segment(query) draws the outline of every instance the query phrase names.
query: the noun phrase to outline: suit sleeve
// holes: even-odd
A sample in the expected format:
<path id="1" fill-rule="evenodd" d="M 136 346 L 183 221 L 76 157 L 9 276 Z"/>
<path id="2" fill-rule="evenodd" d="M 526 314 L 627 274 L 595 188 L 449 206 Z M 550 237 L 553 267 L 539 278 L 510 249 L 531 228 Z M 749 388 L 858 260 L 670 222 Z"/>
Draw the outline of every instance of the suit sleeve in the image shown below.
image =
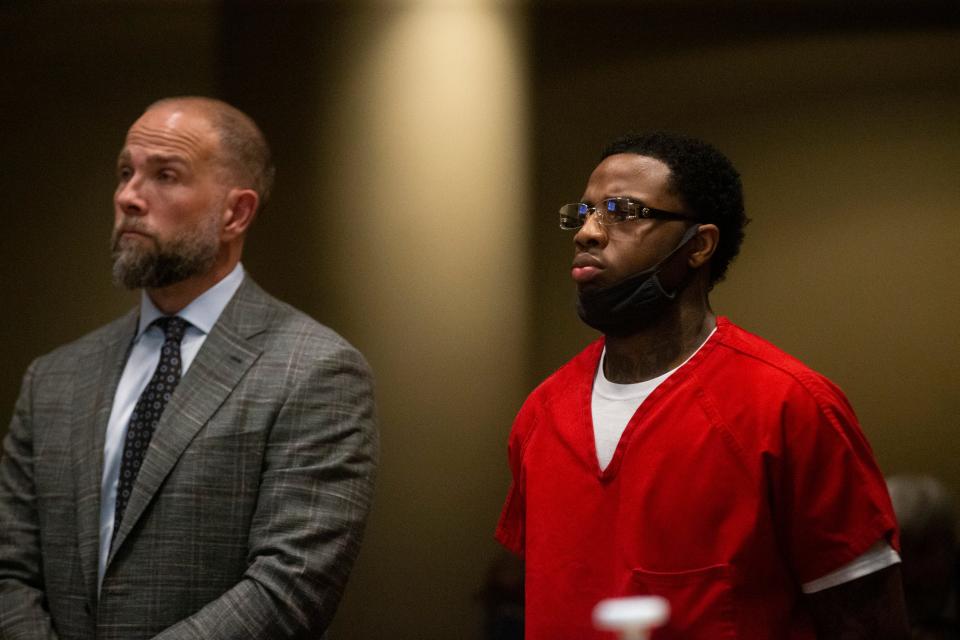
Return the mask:
<path id="1" fill-rule="evenodd" d="M 3 442 L 3 452 L 0 458 L 0 554 L 0 637 L 4 640 L 56 639 L 47 607 L 42 569 L 37 501 L 34 481 L 33 442 L 31 412 L 31 384 L 33 372 L 32 366 L 25 376 L 8 433 Z"/>
<path id="2" fill-rule="evenodd" d="M 331 621 L 359 547 L 372 497 L 378 449 L 372 377 L 360 353 L 345 345 L 314 363 L 293 387 L 272 428 L 267 446 L 256 507 L 249 536 L 248 568 L 240 582 L 192 616 L 163 631 L 156 638 L 164 640 L 205 639 L 320 638 Z"/>

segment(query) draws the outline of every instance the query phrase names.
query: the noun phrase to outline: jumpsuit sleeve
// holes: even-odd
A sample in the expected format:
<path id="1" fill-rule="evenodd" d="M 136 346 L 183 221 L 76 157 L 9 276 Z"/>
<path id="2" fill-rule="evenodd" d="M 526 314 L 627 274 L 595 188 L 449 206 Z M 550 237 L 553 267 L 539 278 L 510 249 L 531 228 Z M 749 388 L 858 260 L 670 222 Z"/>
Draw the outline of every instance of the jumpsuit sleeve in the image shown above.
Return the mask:
<path id="1" fill-rule="evenodd" d="M 813 373 L 793 390 L 782 409 L 781 454 L 772 463 L 772 496 L 777 527 L 798 581 L 806 583 L 830 573 L 857 558 L 882 539 L 898 550 L 899 544 L 896 521 L 883 477 L 870 447 L 846 398 L 840 390 L 826 379 Z"/>

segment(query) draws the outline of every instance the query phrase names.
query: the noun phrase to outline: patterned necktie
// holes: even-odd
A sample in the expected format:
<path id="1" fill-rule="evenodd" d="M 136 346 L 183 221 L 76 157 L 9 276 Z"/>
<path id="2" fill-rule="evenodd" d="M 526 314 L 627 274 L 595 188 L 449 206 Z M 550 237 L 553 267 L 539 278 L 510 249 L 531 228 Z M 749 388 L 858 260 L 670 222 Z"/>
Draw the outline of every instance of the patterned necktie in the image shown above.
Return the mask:
<path id="1" fill-rule="evenodd" d="M 181 365 L 180 344 L 189 323 L 180 317 L 161 317 L 150 324 L 161 327 L 165 335 L 158 366 L 138 400 L 131 416 L 126 435 L 117 490 L 113 531 L 115 535 L 118 530 L 136 478 L 153 433 L 172 394 L 181 377 Z"/>

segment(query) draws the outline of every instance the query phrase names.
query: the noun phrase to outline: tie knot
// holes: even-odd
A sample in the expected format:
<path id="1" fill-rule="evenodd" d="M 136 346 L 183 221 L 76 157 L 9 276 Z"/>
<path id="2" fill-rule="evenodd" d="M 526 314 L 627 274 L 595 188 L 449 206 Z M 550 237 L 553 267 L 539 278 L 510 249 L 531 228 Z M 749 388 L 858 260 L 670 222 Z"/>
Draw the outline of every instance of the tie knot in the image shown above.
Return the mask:
<path id="1" fill-rule="evenodd" d="M 157 326 L 165 333 L 165 340 L 169 341 L 172 340 L 180 343 L 184 335 L 186 329 L 189 324 L 186 320 L 178 316 L 165 316 L 155 320 L 152 324 Z"/>

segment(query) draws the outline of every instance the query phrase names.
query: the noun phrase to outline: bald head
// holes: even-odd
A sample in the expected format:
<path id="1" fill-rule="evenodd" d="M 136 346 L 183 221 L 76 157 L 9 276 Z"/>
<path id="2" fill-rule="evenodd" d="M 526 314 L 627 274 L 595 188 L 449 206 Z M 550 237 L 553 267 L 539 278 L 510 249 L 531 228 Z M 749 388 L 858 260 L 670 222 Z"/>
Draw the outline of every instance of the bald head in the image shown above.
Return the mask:
<path id="1" fill-rule="evenodd" d="M 185 96 L 160 99 L 150 105 L 146 111 L 160 108 L 181 110 L 203 116 L 217 135 L 219 144 L 216 160 L 240 186 L 255 190 L 259 197 L 259 208 L 263 208 L 269 198 L 273 183 L 274 173 L 270 150 L 265 137 L 254 121 L 243 112 L 223 101 L 207 97 Z"/>

